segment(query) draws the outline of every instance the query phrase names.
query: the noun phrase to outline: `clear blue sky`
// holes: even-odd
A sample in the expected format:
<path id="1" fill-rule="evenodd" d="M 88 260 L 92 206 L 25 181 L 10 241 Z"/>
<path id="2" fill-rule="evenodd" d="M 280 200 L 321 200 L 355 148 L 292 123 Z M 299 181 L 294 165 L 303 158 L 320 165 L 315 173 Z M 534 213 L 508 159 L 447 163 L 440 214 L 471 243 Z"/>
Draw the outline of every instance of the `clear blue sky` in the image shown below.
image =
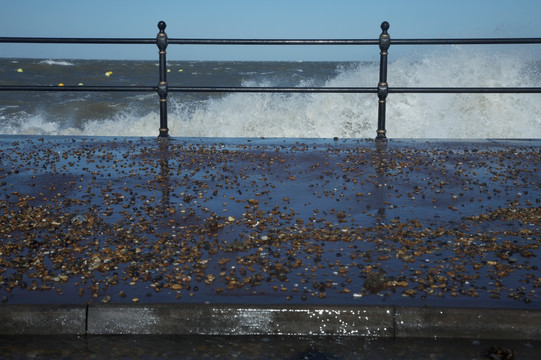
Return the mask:
<path id="1" fill-rule="evenodd" d="M 0 37 L 14 36 L 65 37 L 154 37 L 158 31 L 156 24 L 160 20 L 166 21 L 168 37 L 174 38 L 377 38 L 380 32 L 380 23 L 385 20 L 391 23 L 390 33 L 393 38 L 442 37 L 541 37 L 541 0 L 406 0 L 369 1 L 359 0 L 163 0 L 159 1 L 141 0 L 23 0 L 13 1 L 1 0 L 0 5 Z M 181 46 L 172 44 L 168 49 L 168 59 L 193 60 L 354 60 L 360 57 L 377 58 L 377 47 L 283 47 Z M 157 48 L 149 45 L 128 46 L 32 45 L 0 44 L 0 57 L 11 57 L 138 59 L 157 59 Z"/>

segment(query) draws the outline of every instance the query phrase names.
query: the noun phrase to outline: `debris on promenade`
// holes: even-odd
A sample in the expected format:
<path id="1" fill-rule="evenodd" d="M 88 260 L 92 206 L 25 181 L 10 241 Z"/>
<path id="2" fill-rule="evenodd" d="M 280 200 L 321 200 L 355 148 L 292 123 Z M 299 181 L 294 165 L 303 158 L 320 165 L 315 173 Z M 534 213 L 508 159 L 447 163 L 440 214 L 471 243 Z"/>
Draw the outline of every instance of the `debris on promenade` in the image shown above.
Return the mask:
<path id="1" fill-rule="evenodd" d="M 1 136 L 0 143 L 0 296 L 3 303 L 182 302 L 302 303 L 377 304 L 382 302 L 413 304 L 448 304 L 459 303 L 540 308 L 541 260 L 541 156 L 539 141 L 518 140 L 440 141 L 391 140 L 383 145 L 370 140 L 294 139 L 191 139 L 109 138 L 21 137 Z"/>

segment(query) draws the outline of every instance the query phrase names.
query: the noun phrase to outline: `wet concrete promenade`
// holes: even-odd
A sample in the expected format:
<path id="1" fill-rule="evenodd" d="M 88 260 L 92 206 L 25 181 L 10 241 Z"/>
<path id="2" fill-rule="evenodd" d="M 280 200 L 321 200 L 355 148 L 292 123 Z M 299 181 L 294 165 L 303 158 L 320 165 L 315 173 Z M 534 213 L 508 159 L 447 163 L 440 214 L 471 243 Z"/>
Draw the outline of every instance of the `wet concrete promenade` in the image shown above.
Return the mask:
<path id="1" fill-rule="evenodd" d="M 372 140 L 330 139 L 172 139 L 163 143 L 151 138 L 85 138 L 0 136 L 0 297 L 0 334 L 92 334 L 332 335 L 394 338 L 417 337 L 541 340 L 540 254 L 541 224 L 541 157 L 539 140 L 389 140 L 387 144 L 378 144 Z"/>

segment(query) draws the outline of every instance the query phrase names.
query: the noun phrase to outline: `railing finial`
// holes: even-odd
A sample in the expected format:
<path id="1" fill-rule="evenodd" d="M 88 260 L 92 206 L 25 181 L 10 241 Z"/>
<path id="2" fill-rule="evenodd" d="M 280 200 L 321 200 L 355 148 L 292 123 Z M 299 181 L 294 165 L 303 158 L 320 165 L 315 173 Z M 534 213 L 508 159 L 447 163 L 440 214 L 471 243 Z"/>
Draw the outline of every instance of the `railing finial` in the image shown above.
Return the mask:
<path id="1" fill-rule="evenodd" d="M 163 21 L 159 21 L 157 25 L 160 31 L 160 33 L 164 33 L 166 27 L 166 23 Z"/>
<path id="2" fill-rule="evenodd" d="M 389 31 L 388 30 L 390 26 L 388 22 L 386 21 L 385 21 L 381 23 L 381 26 L 382 32 L 379 37 L 379 44 L 380 50 L 386 52 L 390 46 L 390 37 L 387 31 Z"/>
<path id="3" fill-rule="evenodd" d="M 388 22 L 387 21 L 383 21 L 381 24 L 382 33 L 385 34 L 387 34 L 387 32 L 390 26 Z"/>

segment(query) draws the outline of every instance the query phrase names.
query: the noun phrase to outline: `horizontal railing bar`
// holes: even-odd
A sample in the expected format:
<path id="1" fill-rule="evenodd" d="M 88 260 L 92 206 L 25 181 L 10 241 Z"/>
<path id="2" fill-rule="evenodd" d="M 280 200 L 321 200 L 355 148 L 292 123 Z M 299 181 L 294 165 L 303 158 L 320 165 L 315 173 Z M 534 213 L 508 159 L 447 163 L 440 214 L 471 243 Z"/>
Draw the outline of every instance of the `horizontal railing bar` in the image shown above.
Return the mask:
<path id="1" fill-rule="evenodd" d="M 376 45 L 380 42 L 376 39 L 206 39 L 184 38 L 168 38 L 168 44 L 197 45 Z"/>
<path id="2" fill-rule="evenodd" d="M 85 92 L 99 92 L 104 91 L 121 92 L 125 91 L 126 92 L 156 92 L 158 88 L 157 86 L 85 86 L 87 85 L 79 86 L 61 86 L 45 85 L 47 86 L 39 85 L 0 85 L 0 91 L 62 91 Z"/>
<path id="3" fill-rule="evenodd" d="M 376 93 L 379 89 L 370 87 L 181 87 L 169 86 L 167 91 L 176 92 L 270 92 L 277 93 L 281 92 L 286 93 L 307 93 L 311 92 L 318 93 Z M 491 88 L 473 87 L 392 87 L 387 90 L 394 93 L 541 93 L 541 87 L 495 87 Z"/>
<path id="4" fill-rule="evenodd" d="M 300 45 L 377 45 L 379 40 L 369 39 L 198 39 L 168 38 L 168 44 L 182 44 L 195 45 L 199 44 L 206 45 Z M 18 37 L 0 37 L 0 43 L 54 43 L 85 44 L 155 44 L 157 39 L 115 38 L 56 38 L 34 37 L 30 38 Z"/>
<path id="5" fill-rule="evenodd" d="M 232 93 L 236 92 L 241 93 L 375 93 L 379 90 L 374 87 L 200 87 L 178 86 L 168 86 L 168 92 L 221 92 Z M 494 87 L 490 88 L 476 87 L 388 87 L 388 93 L 541 93 L 541 87 Z M 150 92 L 157 91 L 158 86 L 55 86 L 49 85 L 45 86 L 33 85 L 0 85 L 0 91 L 64 91 L 87 92 L 98 92 L 102 91 L 117 92 Z"/>
<path id="6" fill-rule="evenodd" d="M 168 44 L 194 45 L 379 45 L 379 39 L 210 39 L 188 38 L 168 38 Z M 155 44 L 157 39 L 151 38 L 84 38 L 32 37 L 0 37 L 0 43 L 30 43 L 85 44 Z M 541 38 L 443 38 L 439 39 L 390 39 L 391 45 L 434 45 L 457 44 L 541 44 Z"/>
<path id="7" fill-rule="evenodd" d="M 490 87 L 486 88 L 482 87 L 389 87 L 388 90 L 389 93 L 541 93 L 541 87 Z"/>
<path id="8" fill-rule="evenodd" d="M 373 93 L 377 91 L 377 88 L 363 87 L 184 87 L 168 86 L 168 92 L 235 92 L 244 93 L 248 92 L 257 93 L 308 93 L 312 92 L 317 93 Z M 0 91 L 61 91 L 94 92 L 105 91 L 120 92 L 124 91 L 129 92 L 144 92 L 157 91 L 158 86 L 52 86 L 50 85 L 46 86 L 32 85 L 28 86 L 22 85 L 0 85 Z"/>
<path id="9" fill-rule="evenodd" d="M 481 44 L 479 45 L 488 44 L 486 45 L 495 44 L 541 44 L 541 38 L 445 38 L 437 39 L 439 38 L 427 39 L 391 39 L 390 42 L 393 45 L 434 45 L 457 44 Z"/>
<path id="10" fill-rule="evenodd" d="M 218 92 L 261 93 L 373 93 L 377 92 L 377 88 L 373 87 L 181 87 L 169 86 L 167 91 L 174 92 Z"/>
<path id="11" fill-rule="evenodd" d="M 0 43 L 36 43 L 79 44 L 156 44 L 156 38 L 66 38 L 50 37 L 52 38 L 44 37 L 0 37 Z"/>
<path id="12" fill-rule="evenodd" d="M 168 38 L 167 43 L 170 44 L 193 45 L 378 45 L 378 39 L 212 39 Z M 52 43 L 83 44 L 155 44 L 157 39 L 127 38 L 56 38 L 34 37 L 30 38 L 18 37 L 0 37 L 0 43 Z"/>

